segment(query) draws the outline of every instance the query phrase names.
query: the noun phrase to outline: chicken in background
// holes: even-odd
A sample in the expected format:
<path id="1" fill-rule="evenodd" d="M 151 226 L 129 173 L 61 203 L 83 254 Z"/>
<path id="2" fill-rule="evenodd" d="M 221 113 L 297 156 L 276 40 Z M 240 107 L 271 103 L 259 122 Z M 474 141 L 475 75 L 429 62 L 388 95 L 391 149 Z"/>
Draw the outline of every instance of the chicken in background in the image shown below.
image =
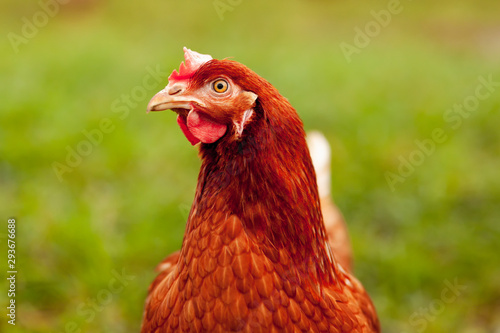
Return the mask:
<path id="1" fill-rule="evenodd" d="M 352 250 L 347 227 L 344 219 L 340 211 L 334 203 L 331 194 L 331 149 L 327 140 L 324 135 L 317 131 L 312 131 L 307 134 L 306 139 L 310 152 L 317 179 L 322 214 L 328 237 L 329 242 L 337 262 L 349 273 L 352 269 Z"/>
<path id="2" fill-rule="evenodd" d="M 149 111 L 172 110 L 177 113 L 177 121 L 186 138 L 194 145 L 198 145 L 202 163 L 195 196 L 188 220 L 181 250 L 168 257 L 160 266 L 161 271 L 150 287 L 143 318 L 141 332 L 380 332 L 380 327 L 374 306 L 360 282 L 348 272 L 349 261 L 340 255 L 333 255 L 332 247 L 340 249 L 348 243 L 345 227 L 339 228 L 332 201 L 324 196 L 323 205 L 334 235 L 329 237 L 323 219 L 317 182 L 302 123 L 295 110 L 273 86 L 245 66 L 232 60 L 217 60 L 184 48 L 185 63 L 170 75 L 167 87 L 154 96 L 147 107 Z"/>

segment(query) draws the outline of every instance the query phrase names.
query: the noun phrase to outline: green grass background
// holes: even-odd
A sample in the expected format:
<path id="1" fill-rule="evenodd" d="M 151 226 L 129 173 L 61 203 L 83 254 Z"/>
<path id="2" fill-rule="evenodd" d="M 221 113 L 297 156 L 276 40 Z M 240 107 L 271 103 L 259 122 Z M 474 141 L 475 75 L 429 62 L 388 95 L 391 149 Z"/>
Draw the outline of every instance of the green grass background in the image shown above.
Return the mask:
<path id="1" fill-rule="evenodd" d="M 500 3 L 496 1 L 401 1 L 402 10 L 348 64 L 339 47 L 342 42 L 353 44 L 356 26 L 362 29 L 373 19 L 371 12 L 387 9 L 388 1 L 236 1 L 220 18 L 212 1 L 123 1 L 75 0 L 60 6 L 57 13 L 15 52 L 8 38 L 8 33 L 22 34 L 24 16 L 29 22 L 42 9 L 37 1 L 2 1 L 0 55 L 0 209 L 1 271 L 6 272 L 7 218 L 17 219 L 17 326 L 6 324 L 7 284 L 2 281 L 0 332 L 138 332 L 145 296 L 157 262 L 181 245 L 186 217 L 193 197 L 200 162 L 195 151 L 183 137 L 171 112 L 145 114 L 147 101 L 167 83 L 166 76 L 181 63 L 183 45 L 216 58 L 233 57 L 269 80 L 297 108 L 307 130 L 318 129 L 327 136 L 333 148 L 332 192 L 348 223 L 355 253 L 355 272 L 375 301 L 384 332 L 498 332 L 500 328 L 499 208 L 500 200 L 500 91 L 498 87 L 454 130 L 442 117 L 447 110 L 475 93 L 479 75 L 500 82 Z M 428 139 L 435 128 L 442 128 L 448 137 L 392 191 L 385 178 L 387 172 L 398 173 L 399 157 L 408 158 L 417 148 L 415 140 Z M 53 168 L 53 162 L 66 163 L 67 147 L 74 149 L 86 139 L 82 131 L 96 130 L 103 118 L 108 118 L 114 126 L 81 162 L 59 180 Z M 139 89 L 150 68 L 160 66 L 165 78 L 127 110 L 126 118 L 113 111 L 113 103 Z M 114 270 L 134 276 L 124 290 L 98 302 L 91 316 L 80 311 L 92 309 L 91 300 L 106 295 Z M 451 303 L 438 303 L 447 282 L 456 280 L 467 288 Z"/>

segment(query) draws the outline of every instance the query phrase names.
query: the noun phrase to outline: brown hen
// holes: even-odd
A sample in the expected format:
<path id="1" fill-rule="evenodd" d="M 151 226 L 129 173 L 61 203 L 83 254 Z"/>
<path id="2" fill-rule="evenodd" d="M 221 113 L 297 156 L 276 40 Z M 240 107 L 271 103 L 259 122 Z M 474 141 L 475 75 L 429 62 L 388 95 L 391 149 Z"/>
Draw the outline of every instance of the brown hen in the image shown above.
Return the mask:
<path id="1" fill-rule="evenodd" d="M 361 284 L 336 262 L 325 230 L 314 169 L 306 142 L 302 123 L 293 107 L 273 86 L 243 65 L 231 60 L 219 60 L 185 49 L 185 63 L 170 75 L 167 87 L 152 98 L 148 106 L 151 111 L 171 109 L 178 114 L 177 121 L 186 137 L 193 145 L 198 143 L 202 162 L 195 198 L 188 219 L 182 248 L 162 263 L 162 270 L 149 289 L 141 332 L 379 332 L 379 324 L 373 304 Z"/>

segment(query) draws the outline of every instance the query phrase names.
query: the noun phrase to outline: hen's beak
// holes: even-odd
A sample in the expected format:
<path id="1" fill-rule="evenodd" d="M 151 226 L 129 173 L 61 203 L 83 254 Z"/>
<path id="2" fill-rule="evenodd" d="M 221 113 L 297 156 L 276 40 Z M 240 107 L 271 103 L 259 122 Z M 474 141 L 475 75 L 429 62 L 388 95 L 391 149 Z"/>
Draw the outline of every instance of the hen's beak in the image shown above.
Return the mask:
<path id="1" fill-rule="evenodd" d="M 170 109 L 191 109 L 191 100 L 185 96 L 183 96 L 184 88 L 183 86 L 176 84 L 172 86 L 168 85 L 167 87 L 156 94 L 149 102 L 147 107 L 147 111 L 160 111 Z"/>

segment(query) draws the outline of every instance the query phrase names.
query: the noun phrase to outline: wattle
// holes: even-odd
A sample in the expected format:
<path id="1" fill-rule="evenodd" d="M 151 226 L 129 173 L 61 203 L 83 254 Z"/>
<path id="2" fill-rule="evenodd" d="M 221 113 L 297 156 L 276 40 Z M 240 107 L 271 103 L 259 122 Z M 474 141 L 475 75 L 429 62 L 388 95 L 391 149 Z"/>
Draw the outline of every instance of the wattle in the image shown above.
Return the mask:
<path id="1" fill-rule="evenodd" d="M 219 123 L 208 117 L 204 113 L 193 110 L 188 113 L 187 118 L 180 116 L 177 117 L 177 121 L 188 141 L 193 145 L 197 144 L 198 142 L 211 143 L 215 142 L 221 138 L 227 131 L 227 126 Z"/>
<path id="2" fill-rule="evenodd" d="M 181 129 L 184 134 L 190 143 L 193 145 L 197 144 L 197 143 L 201 141 L 193 135 L 189 130 L 186 122 L 186 118 L 181 116 L 182 115 L 178 115 L 177 118 L 177 122 Z"/>

